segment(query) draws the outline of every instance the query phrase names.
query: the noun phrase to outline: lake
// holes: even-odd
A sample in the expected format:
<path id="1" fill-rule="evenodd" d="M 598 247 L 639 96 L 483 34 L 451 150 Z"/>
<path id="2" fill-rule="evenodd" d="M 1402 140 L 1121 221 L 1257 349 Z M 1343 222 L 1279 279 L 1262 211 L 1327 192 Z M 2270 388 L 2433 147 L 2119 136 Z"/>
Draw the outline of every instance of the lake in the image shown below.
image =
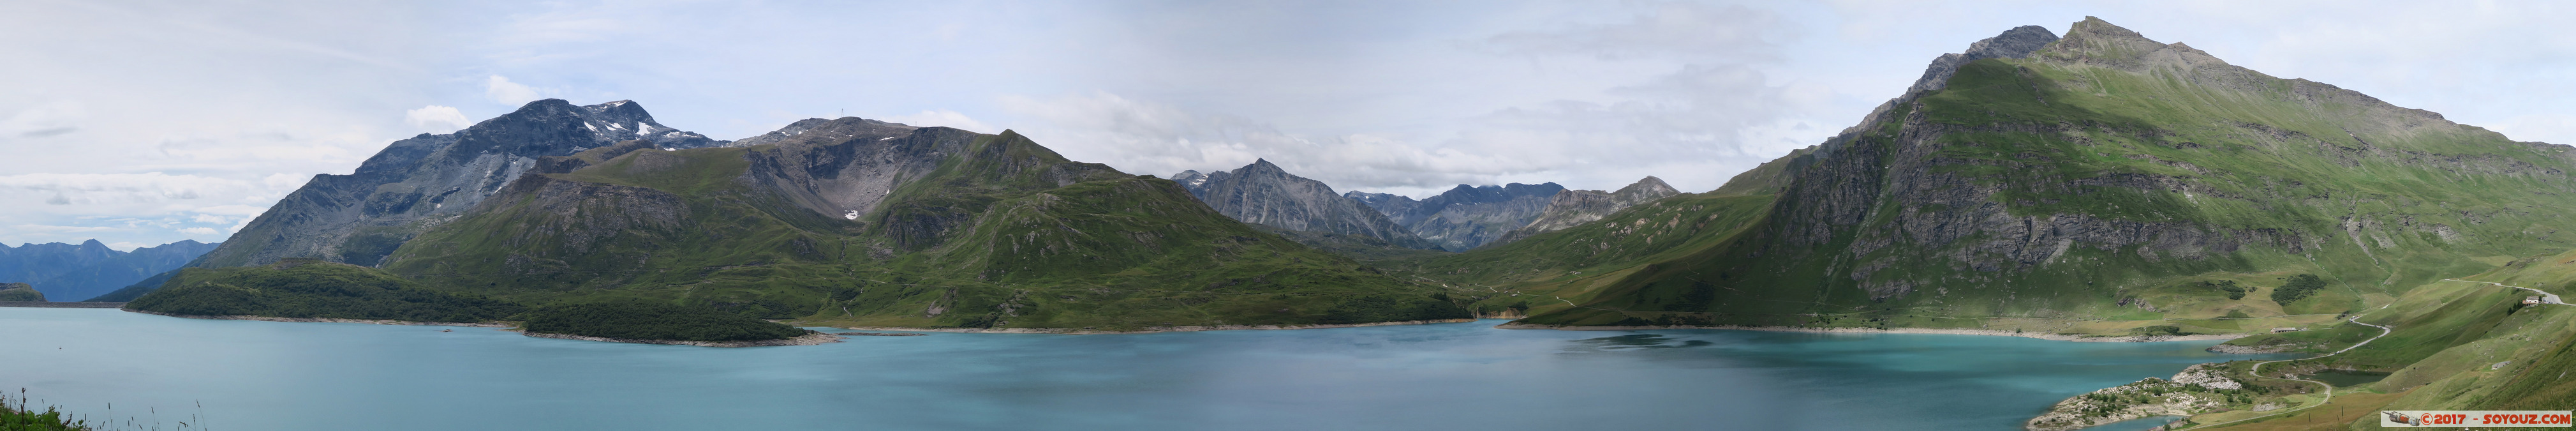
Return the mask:
<path id="1" fill-rule="evenodd" d="M 173 429 L 180 420 L 212 430 L 710 430 L 714 429 L 1025 430 L 1242 430 L 1903 429 L 2010 430 L 2063 398 L 2152 376 L 2166 377 L 2193 363 L 2258 358 L 2201 351 L 2216 342 L 2084 343 L 1992 336 L 1909 334 L 1822 334 L 1715 330 L 1575 331 L 1493 329 L 1499 319 L 1470 323 L 1276 331 L 1223 331 L 1119 335 L 937 334 L 915 337 L 850 337 L 842 344 L 731 349 L 539 339 L 487 328 L 180 319 L 103 309 L 0 308 L 0 388 L 25 388 L 43 405 Z M 2162 421 L 2134 421 L 2096 429 L 2144 429 Z"/>

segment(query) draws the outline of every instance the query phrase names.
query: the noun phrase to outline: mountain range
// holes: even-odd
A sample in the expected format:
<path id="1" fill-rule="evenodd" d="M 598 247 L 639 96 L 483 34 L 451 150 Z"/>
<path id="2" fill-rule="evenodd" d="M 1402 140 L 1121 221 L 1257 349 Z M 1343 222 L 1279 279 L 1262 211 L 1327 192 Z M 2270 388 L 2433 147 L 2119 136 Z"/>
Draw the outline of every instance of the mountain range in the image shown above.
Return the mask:
<path id="1" fill-rule="evenodd" d="M 296 256 L 376 267 L 434 288 L 533 303 L 640 298 L 710 306 L 754 316 L 856 325 L 1056 328 L 1346 323 L 1474 314 L 1525 317 L 1519 326 L 1638 326 L 1744 325 L 1975 328 L 2118 334 L 2162 319 L 2230 316 L 2283 325 L 2384 303 L 2413 285 L 2568 246 L 2550 233 L 2576 224 L 2547 214 L 2576 208 L 2569 146 L 2520 141 L 2319 82 L 2275 78 L 2088 17 L 2062 38 L 2036 25 L 2016 28 L 1934 59 L 1916 83 L 1835 136 L 1743 173 L 1709 193 L 1680 193 L 1652 176 L 1614 192 L 1569 190 L 1553 183 L 1458 187 L 1427 199 L 1334 189 L 1263 160 L 1231 171 L 1178 173 L 1170 181 L 1069 160 L 1012 131 L 989 135 L 852 118 L 804 120 L 744 141 L 717 141 L 657 125 L 632 101 L 583 106 L 548 99 L 458 132 L 398 141 L 350 176 L 320 176 L 194 265 L 229 268 Z M 2322 291 L 2279 302 L 2208 287 L 2275 284 L 2301 273 L 2327 277 Z"/>
<path id="2" fill-rule="evenodd" d="M 989 134 L 855 118 L 809 119 L 742 141 L 719 141 L 661 126 L 632 101 L 583 106 L 547 99 L 457 132 L 399 140 L 349 175 L 320 175 L 219 246 L 187 242 L 146 250 L 203 257 L 100 298 L 143 298 L 127 306 L 167 314 L 264 313 L 463 322 L 508 319 L 534 307 L 608 307 L 706 314 L 753 324 L 752 316 L 808 326 L 942 328 L 1045 332 L 1297 327 L 1508 317 L 1515 328 L 1937 329 L 1978 334 L 2146 340 L 2185 334 L 2245 334 L 2213 351 L 2333 354 L 2300 360 L 2222 363 L 2070 398 L 2025 425 L 2032 430 L 2072 429 L 2150 416 L 2185 414 L 2221 424 L 2397 409 L 2557 408 L 2575 399 L 2576 315 L 2550 297 L 2576 294 L 2575 220 L 2576 147 L 2518 140 L 2320 82 L 2277 78 L 2087 16 L 2062 37 L 2036 25 L 2014 28 L 1932 60 L 1917 82 L 1834 136 L 1741 173 L 1716 190 L 1685 194 L 1651 175 L 1615 191 L 1570 190 L 1553 183 L 1456 187 L 1430 199 L 1335 189 L 1264 160 L 1229 171 L 1185 171 L 1163 179 L 1069 159 L 1012 130 Z M 62 262 L 110 262 L 95 242 L 0 248 L 0 257 L 45 255 Z M 2358 388 L 2287 377 L 2327 370 L 2394 373 Z M 0 275 L 81 265 L 0 259 Z"/>
<path id="3" fill-rule="evenodd" d="M 1312 249 L 1218 214 L 1175 182 L 1067 159 L 1012 131 L 990 134 L 852 118 L 801 120 L 777 132 L 738 142 L 715 141 L 658 126 L 632 101 L 582 106 L 546 99 L 450 135 L 425 135 L 394 144 L 350 176 L 320 176 L 195 266 L 221 269 L 292 257 L 370 266 L 433 289 L 535 304 L 643 299 L 697 305 L 763 318 L 801 318 L 847 325 L 1126 330 L 1162 326 L 1341 324 L 1468 317 L 1433 286 L 1394 278 L 1347 258 Z M 655 134 L 618 133 L 606 124 L 631 124 Z M 125 293 L 147 296 L 156 286 L 145 283 Z"/>
<path id="4" fill-rule="evenodd" d="M 187 240 L 151 247 L 141 247 L 129 252 L 115 250 L 96 240 L 91 240 L 78 244 L 57 243 L 23 244 L 15 248 L 0 243 L 0 282 L 25 283 L 52 300 L 75 301 L 96 297 L 181 266 L 219 246 Z"/>
<path id="5" fill-rule="evenodd" d="M 1544 212 L 1553 197 L 1567 189 L 1551 182 L 1535 185 L 1513 183 L 1497 186 L 1476 186 L 1460 185 L 1433 197 L 1417 201 L 1407 196 L 1378 193 L 1348 192 L 1343 196 L 1367 204 L 1425 240 L 1434 242 L 1439 249 L 1461 252 L 1482 246 L 1516 229 L 1526 226 Z"/>

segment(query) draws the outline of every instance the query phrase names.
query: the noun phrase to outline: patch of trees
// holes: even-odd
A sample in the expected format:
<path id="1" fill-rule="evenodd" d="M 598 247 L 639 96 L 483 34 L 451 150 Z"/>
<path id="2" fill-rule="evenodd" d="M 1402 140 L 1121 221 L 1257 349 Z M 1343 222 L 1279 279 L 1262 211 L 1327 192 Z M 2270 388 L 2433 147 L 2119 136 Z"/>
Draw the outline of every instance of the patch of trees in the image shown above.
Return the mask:
<path id="1" fill-rule="evenodd" d="M 804 335 L 806 330 L 710 308 L 637 301 L 549 305 L 530 310 L 525 315 L 524 330 L 533 333 L 549 333 L 627 339 L 702 341 L 740 341 L 786 339 Z"/>
<path id="2" fill-rule="evenodd" d="M 2229 299 L 2234 300 L 2241 300 L 2248 293 L 2248 289 L 2241 286 L 2234 280 L 2216 280 L 2214 281 L 2201 281 L 2196 284 L 2202 287 L 2215 289 L 2227 292 Z"/>
<path id="3" fill-rule="evenodd" d="M 185 315 L 241 315 L 292 318 L 325 318 L 467 323 L 503 320 L 526 309 L 520 304 L 480 296 L 436 291 L 370 268 L 328 263 L 310 263 L 284 267 L 257 267 L 214 269 L 189 268 L 161 288 L 127 303 L 126 309 Z"/>
<path id="4" fill-rule="evenodd" d="M 1423 320 L 1460 319 L 1473 318 L 1473 314 L 1468 310 L 1450 301 L 1445 292 L 1426 297 L 1370 296 L 1347 299 L 1329 308 L 1318 323 L 1331 324 L 1347 324 Z"/>
<path id="5" fill-rule="evenodd" d="M 45 297 L 40 292 L 33 289 L 30 285 L 23 283 L 0 283 L 0 301 L 15 301 L 38 302 L 46 301 Z"/>
<path id="6" fill-rule="evenodd" d="M 2312 274 L 2301 274 L 2289 278 L 2288 282 L 2271 293 L 2271 299 L 2277 303 L 2285 305 L 2312 295 L 2326 286 L 2325 282 L 2320 278 Z"/>

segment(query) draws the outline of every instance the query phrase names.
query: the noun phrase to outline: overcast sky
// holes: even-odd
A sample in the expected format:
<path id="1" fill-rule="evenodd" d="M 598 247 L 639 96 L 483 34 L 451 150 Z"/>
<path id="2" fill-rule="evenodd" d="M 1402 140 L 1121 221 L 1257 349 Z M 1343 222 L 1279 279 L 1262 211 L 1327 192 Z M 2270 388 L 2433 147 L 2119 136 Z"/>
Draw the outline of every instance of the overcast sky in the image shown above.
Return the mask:
<path id="1" fill-rule="evenodd" d="M 1416 2 L 638 2 L 90 1 L 0 0 L 0 198 L 0 243 L 104 241 L 121 250 L 185 239 L 216 242 L 317 173 L 345 174 L 391 141 L 419 133 L 446 133 L 543 97 L 583 104 L 634 99 L 664 124 L 726 140 L 758 135 L 798 119 L 846 115 L 991 133 L 1013 128 L 1070 157 L 1140 174 L 1233 169 L 1261 157 L 1336 188 L 1424 196 L 1455 185 L 1555 182 L 1580 189 L 1614 189 L 1650 174 L 1687 191 L 1711 190 L 1737 172 L 1825 138 L 1907 87 L 1931 58 L 2021 24 L 2058 31 L 2089 15 L 2270 74 L 2327 82 L 2527 140 L 2576 143 L 2576 28 L 2559 21 L 2574 11 L 2554 3 L 2460 2 L 1812 2 L 1500 1 Z"/>

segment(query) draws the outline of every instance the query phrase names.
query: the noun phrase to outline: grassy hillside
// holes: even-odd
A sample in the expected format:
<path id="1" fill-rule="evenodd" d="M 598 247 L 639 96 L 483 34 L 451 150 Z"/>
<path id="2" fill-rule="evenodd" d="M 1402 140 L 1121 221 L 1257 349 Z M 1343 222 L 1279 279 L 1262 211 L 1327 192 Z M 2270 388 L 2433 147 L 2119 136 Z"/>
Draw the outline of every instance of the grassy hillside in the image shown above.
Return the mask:
<path id="1" fill-rule="evenodd" d="M 1438 288 L 1396 279 L 1346 257 L 1320 252 L 1216 214 L 1170 181 L 1126 175 L 1101 165 L 1072 162 L 1012 132 L 977 137 L 938 162 L 937 169 L 885 192 L 885 203 L 868 214 L 827 214 L 803 207 L 761 182 L 746 180 L 754 152 L 779 151 L 776 146 L 633 152 L 568 172 L 531 176 L 462 218 L 426 232 L 391 256 L 386 269 L 435 286 L 538 303 L 574 303 L 637 299 L 709 306 L 749 316 L 848 326 L 1079 328 L 1127 329 L 1171 325 L 1352 323 L 1465 317 L 1465 310 L 1436 296 Z"/>
<path id="2" fill-rule="evenodd" d="M 472 295 L 437 291 L 377 269 L 306 259 L 286 259 L 269 265 L 212 269 L 186 268 L 159 289 L 127 303 L 125 309 L 183 315 L 241 315 L 292 318 L 326 318 L 468 323 L 503 320 L 525 309 L 514 303 Z"/>
<path id="3" fill-rule="evenodd" d="M 2311 345 L 2311 353 L 2326 354 L 2378 335 L 2377 339 L 2337 355 L 2264 365 L 2264 376 L 2317 380 L 2317 375 L 2337 373 L 2383 376 L 2374 381 L 2337 382 L 2331 400 L 2316 383 L 2270 378 L 2237 377 L 2268 385 L 2295 383 L 2306 387 L 2270 392 L 2269 396 L 2241 403 L 2234 410 L 2191 417 L 2194 423 L 2215 425 L 2199 429 L 2240 430 L 2377 430 L 2377 410 L 2562 410 L 2576 405 L 2576 381 L 2565 380 L 2564 373 L 2576 369 L 2576 306 L 2519 303 L 2529 291 L 2468 282 L 2442 281 L 2414 287 L 2388 307 L 2355 312 L 2359 322 L 2391 327 L 2384 337 L 2378 328 L 2350 324 L 2304 333 L 2258 336 L 2229 342 L 2241 345 L 2262 345 L 2287 336 L 2324 342 Z M 2571 254 L 2559 254 L 2480 274 L 2467 279 L 2489 281 L 2569 272 Z M 2287 409 L 2264 412 L 2248 411 L 2255 403 L 2270 403 Z M 2247 369 L 2251 360 L 2230 364 L 2235 369 Z"/>
<path id="4" fill-rule="evenodd" d="M 1982 59 L 1961 67 L 1944 88 L 1898 99 L 1887 112 L 1823 145 L 1765 165 L 1779 172 L 1741 177 L 1724 191 L 1776 192 L 1743 229 L 1714 229 L 1658 244 L 1655 253 L 1608 266 L 1635 268 L 1553 294 L 1581 305 L 1537 310 L 1525 323 L 1581 325 L 1692 324 L 1980 328 L 2112 335 L 2171 325 L 2188 332 L 2247 332 L 2331 321 L 2335 314 L 2389 304 L 2413 286 L 2484 271 L 2520 256 L 2568 246 L 2576 220 L 2553 215 L 2576 210 L 2576 169 L 2565 146 L 2523 142 L 2323 84 L 2275 78 L 2226 64 L 2188 47 L 2156 43 L 2098 21 L 2080 22 L 2067 38 L 2026 59 Z M 1421 271 L 1423 277 L 1456 283 L 1492 283 L 1494 272 L 1531 271 L 1533 261 L 1590 259 L 1595 252 L 1561 247 L 1520 252 L 1553 258 L 1477 252 L 1457 255 L 1458 266 Z M 2292 301 L 2274 301 L 2271 294 L 2302 275 L 2317 276 L 2325 286 Z M 1554 241 L 1605 240 L 1603 230 L 1555 232 Z"/>
<path id="5" fill-rule="evenodd" d="M 622 301 L 614 302 L 562 304 L 536 308 L 525 314 L 523 329 L 531 333 L 545 333 L 628 339 L 699 341 L 739 341 L 787 339 L 807 334 L 806 330 L 702 307 L 693 307 L 651 302 Z"/>

